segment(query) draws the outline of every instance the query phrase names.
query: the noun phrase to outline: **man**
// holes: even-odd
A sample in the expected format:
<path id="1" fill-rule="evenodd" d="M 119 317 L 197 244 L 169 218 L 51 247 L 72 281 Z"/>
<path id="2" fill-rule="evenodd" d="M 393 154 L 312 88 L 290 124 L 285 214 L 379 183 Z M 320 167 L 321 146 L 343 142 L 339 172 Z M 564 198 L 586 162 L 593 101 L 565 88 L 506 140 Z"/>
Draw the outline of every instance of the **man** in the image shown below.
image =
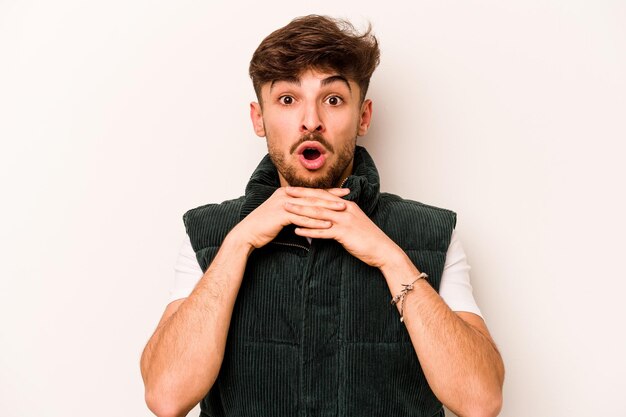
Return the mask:
<path id="1" fill-rule="evenodd" d="M 319 16 L 300 17 L 267 37 L 254 53 L 249 70 L 258 99 L 249 109 L 255 133 L 266 138 L 269 152 L 251 177 L 244 196 L 219 204 L 212 204 L 188 211 L 184 217 L 191 249 L 183 249 L 179 270 L 181 277 L 196 267 L 195 286 L 175 295 L 143 353 L 141 363 L 148 407 L 159 416 L 183 416 L 201 400 L 202 416 L 443 416 L 442 403 L 461 416 L 493 416 L 499 413 L 504 370 L 501 358 L 472 299 L 465 257 L 453 233 L 455 213 L 380 193 L 378 174 L 369 153 L 356 145 L 357 136 L 366 135 L 372 118 L 372 101 L 365 98 L 370 78 L 379 61 L 378 43 L 370 31 L 358 35 L 349 23 Z M 192 251 L 198 261 L 185 268 L 185 251 Z M 448 295 L 445 301 L 436 291 L 445 289 Z"/>

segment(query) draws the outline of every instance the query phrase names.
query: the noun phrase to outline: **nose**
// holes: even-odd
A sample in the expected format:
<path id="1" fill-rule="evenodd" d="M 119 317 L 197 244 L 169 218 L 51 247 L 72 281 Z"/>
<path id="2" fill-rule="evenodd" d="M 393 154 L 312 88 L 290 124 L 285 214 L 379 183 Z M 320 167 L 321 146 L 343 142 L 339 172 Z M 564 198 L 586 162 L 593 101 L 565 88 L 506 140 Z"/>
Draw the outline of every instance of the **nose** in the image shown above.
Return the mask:
<path id="1" fill-rule="evenodd" d="M 300 129 L 301 133 L 310 132 L 324 132 L 324 127 L 318 109 L 316 105 L 313 104 L 305 107 Z"/>

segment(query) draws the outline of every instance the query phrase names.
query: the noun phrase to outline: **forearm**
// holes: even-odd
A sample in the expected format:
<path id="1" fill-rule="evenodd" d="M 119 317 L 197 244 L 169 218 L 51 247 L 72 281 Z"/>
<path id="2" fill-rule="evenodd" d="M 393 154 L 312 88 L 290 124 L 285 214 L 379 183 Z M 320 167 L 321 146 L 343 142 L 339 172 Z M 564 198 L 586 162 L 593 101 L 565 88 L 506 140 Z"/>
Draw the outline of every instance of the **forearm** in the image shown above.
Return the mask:
<path id="1" fill-rule="evenodd" d="M 167 320 L 161 323 L 147 344 L 141 359 L 141 368 L 146 388 L 146 401 L 156 414 L 171 415 L 185 415 L 208 391 L 216 380 L 222 361 L 233 308 L 241 283 L 250 248 L 236 239 L 227 237 L 210 266 L 193 291 Z"/>
<path id="2" fill-rule="evenodd" d="M 498 413 L 501 403 L 501 395 L 504 371 L 502 360 L 486 329 L 481 330 L 463 320 L 447 306 L 426 280 L 419 280 L 406 296 L 404 306 L 404 322 L 429 384 L 436 396 L 449 408 L 460 416 L 492 416 Z M 402 292 L 402 284 L 409 284 L 414 281 L 418 274 L 417 269 L 403 252 L 393 262 L 381 269 L 388 283 L 392 295 Z"/>

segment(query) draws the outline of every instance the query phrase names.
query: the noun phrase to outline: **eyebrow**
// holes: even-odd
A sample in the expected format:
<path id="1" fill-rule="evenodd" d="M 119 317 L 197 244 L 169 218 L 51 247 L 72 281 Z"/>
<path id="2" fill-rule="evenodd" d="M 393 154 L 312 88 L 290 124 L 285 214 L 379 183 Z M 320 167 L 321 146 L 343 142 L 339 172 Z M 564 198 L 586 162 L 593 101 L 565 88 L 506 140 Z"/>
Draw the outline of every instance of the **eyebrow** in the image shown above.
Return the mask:
<path id="1" fill-rule="evenodd" d="M 322 86 L 326 86 L 336 82 L 340 82 L 344 83 L 350 92 L 351 93 L 352 91 L 350 85 L 348 81 L 344 76 L 340 75 L 333 75 L 322 80 L 321 83 Z"/>
<path id="2" fill-rule="evenodd" d="M 324 87 L 333 83 L 338 82 L 345 84 L 351 94 L 352 92 L 351 87 L 348 81 L 344 76 L 340 75 L 334 75 L 328 77 L 321 80 L 321 86 Z M 287 78 L 272 80 L 270 87 L 270 93 L 277 82 L 284 82 L 292 84 L 299 86 L 301 85 L 300 79 L 297 77 L 287 77 Z"/>

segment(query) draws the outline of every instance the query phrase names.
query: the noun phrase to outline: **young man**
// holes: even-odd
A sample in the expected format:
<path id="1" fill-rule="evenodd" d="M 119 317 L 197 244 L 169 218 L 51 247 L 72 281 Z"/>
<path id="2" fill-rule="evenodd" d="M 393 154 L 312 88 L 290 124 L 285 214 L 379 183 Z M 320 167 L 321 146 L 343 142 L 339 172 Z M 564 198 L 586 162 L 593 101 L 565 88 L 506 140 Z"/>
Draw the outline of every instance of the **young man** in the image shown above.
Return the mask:
<path id="1" fill-rule="evenodd" d="M 190 243 L 180 256 L 179 279 L 193 282 L 176 290 L 141 358 L 148 407 L 159 416 L 183 416 L 201 400 L 202 416 L 443 416 L 442 403 L 461 416 L 493 416 L 499 413 L 504 370 L 502 361 L 473 300 L 464 254 L 454 235 L 455 215 L 451 212 L 380 192 L 377 168 L 364 148 L 355 146 L 357 137 L 367 134 L 372 115 L 372 101 L 365 98 L 370 78 L 379 61 L 378 43 L 371 33 L 357 34 L 349 23 L 319 16 L 300 17 L 267 37 L 255 51 L 249 70 L 259 100 L 249 108 L 255 133 L 266 138 L 269 152 L 252 175 L 244 197 L 191 210 L 183 216 Z"/>

